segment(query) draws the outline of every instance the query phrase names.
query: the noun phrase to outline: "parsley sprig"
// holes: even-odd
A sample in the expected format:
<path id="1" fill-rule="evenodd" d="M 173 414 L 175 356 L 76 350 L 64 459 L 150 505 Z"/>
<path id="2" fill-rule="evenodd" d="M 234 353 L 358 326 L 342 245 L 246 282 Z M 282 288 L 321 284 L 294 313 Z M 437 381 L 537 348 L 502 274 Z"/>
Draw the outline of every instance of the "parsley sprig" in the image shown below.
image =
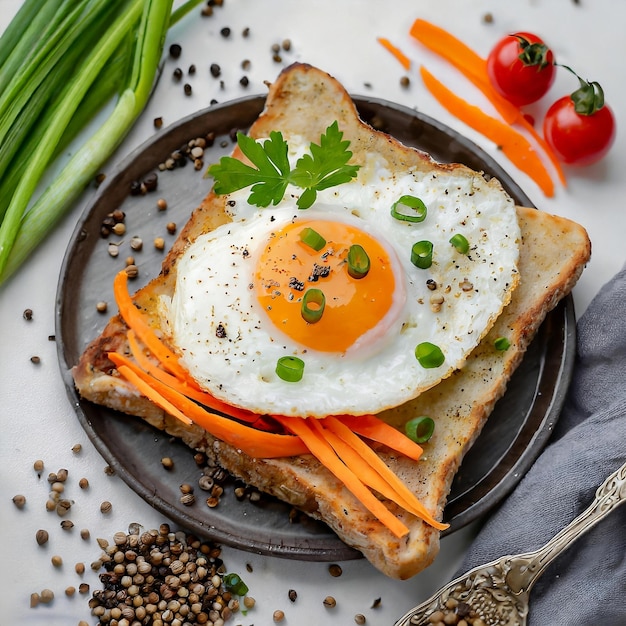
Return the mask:
<path id="1" fill-rule="evenodd" d="M 222 157 L 219 162 L 209 167 L 208 172 L 215 180 L 214 189 L 216 194 L 221 195 L 251 187 L 248 202 L 254 206 L 266 207 L 272 204 L 276 205 L 283 199 L 288 183 L 304 189 L 297 202 L 299 209 L 306 209 L 312 206 L 319 191 L 348 182 L 357 175 L 360 165 L 347 165 L 353 153 L 348 149 L 350 142 L 344 139 L 336 121 L 329 126 L 321 137 L 319 144 L 311 142 L 308 153 L 299 158 L 292 170 L 288 158 L 288 145 L 280 131 L 272 131 L 268 139 L 261 143 L 240 132 L 237 135 L 237 143 L 242 152 L 253 165 L 251 166 L 230 156 Z"/>

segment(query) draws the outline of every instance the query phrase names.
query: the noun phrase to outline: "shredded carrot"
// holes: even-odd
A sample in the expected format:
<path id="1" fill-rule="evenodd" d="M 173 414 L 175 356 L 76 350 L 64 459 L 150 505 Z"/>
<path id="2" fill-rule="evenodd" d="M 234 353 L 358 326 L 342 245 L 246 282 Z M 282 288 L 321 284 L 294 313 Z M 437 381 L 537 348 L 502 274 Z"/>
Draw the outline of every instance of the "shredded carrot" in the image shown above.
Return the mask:
<path id="1" fill-rule="evenodd" d="M 427 48 L 449 62 L 479 89 L 508 124 L 519 124 L 527 131 L 540 146 L 550 160 L 562 184 L 566 186 L 566 179 L 561 165 L 555 153 L 543 138 L 526 119 L 520 109 L 500 95 L 493 87 L 488 77 L 486 66 L 486 61 L 464 43 L 444 29 L 422 19 L 416 19 L 410 29 L 410 35 Z"/>
<path id="2" fill-rule="evenodd" d="M 393 44 L 386 38 L 378 37 L 377 41 L 397 59 L 407 71 L 411 66 L 411 61 L 398 47 Z"/>
<path id="3" fill-rule="evenodd" d="M 351 430 L 356 433 L 368 439 L 385 445 L 391 449 L 404 455 L 416 461 L 419 459 L 423 451 L 422 447 L 410 439 L 405 435 L 376 416 L 372 415 L 355 416 L 349 415 L 345 415 L 337 418 Z"/>
<path id="4" fill-rule="evenodd" d="M 128 291 L 127 284 L 128 276 L 123 269 L 115 275 L 113 287 L 113 293 L 121 316 L 129 328 L 133 328 L 137 335 L 164 367 L 173 374 L 182 379 L 188 376 L 185 370 L 179 365 L 177 355 L 166 347 L 149 325 L 140 311 L 135 305 Z"/>
<path id="5" fill-rule="evenodd" d="M 439 530 L 445 530 L 449 526 L 437 521 L 421 502 L 371 448 L 366 444 L 348 427 L 339 420 L 331 416 L 318 421 L 317 427 L 325 429 L 327 438 L 343 461 L 371 487 L 403 508 Z"/>
<path id="6" fill-rule="evenodd" d="M 279 417 L 278 420 L 288 429 L 298 436 L 307 446 L 310 451 L 358 500 L 384 525 L 397 537 L 404 537 L 409 531 L 405 524 L 400 520 L 375 496 L 355 473 L 346 466 L 336 454 L 326 439 L 316 431 L 314 426 L 315 418 L 289 418 Z"/>
<path id="7" fill-rule="evenodd" d="M 235 407 L 216 398 L 207 392 L 189 384 L 187 379 L 183 380 L 166 372 L 155 365 L 145 354 L 138 343 L 135 332 L 131 329 L 126 333 L 133 356 L 141 368 L 153 377 L 190 398 L 199 402 L 210 409 L 218 411 L 240 420 L 252 423 L 259 419 L 259 415 L 248 410 Z"/>
<path id="8" fill-rule="evenodd" d="M 552 197 L 554 193 L 554 185 L 549 173 L 530 143 L 524 136 L 509 125 L 484 113 L 479 107 L 472 105 L 455 94 L 434 77 L 427 69 L 421 66 L 420 71 L 424 83 L 433 96 L 453 115 L 495 143 L 516 167 L 530 176 L 542 190 L 547 197 Z"/>
<path id="9" fill-rule="evenodd" d="M 133 380 L 139 379 L 145 383 L 141 392 L 148 398 L 168 413 L 172 410 L 176 412 L 175 416 L 189 419 L 219 439 L 228 443 L 254 458 L 270 458 L 294 456 L 308 452 L 308 448 L 297 436 L 277 434 L 259 430 L 213 413 L 209 412 L 181 393 L 152 377 L 124 355 L 110 352 L 109 357 L 116 366 L 119 373 L 125 377 L 134 375 Z"/>

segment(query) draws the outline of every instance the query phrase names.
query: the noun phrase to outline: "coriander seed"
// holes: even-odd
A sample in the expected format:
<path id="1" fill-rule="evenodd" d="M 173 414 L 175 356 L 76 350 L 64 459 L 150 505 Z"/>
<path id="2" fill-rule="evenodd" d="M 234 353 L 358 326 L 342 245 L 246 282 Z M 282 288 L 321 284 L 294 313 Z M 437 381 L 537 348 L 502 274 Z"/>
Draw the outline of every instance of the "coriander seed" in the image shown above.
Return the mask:
<path id="1" fill-rule="evenodd" d="M 61 528 L 64 530 L 70 530 L 74 527 L 74 523 L 70 520 L 63 520 L 60 524 Z"/>
<path id="2" fill-rule="evenodd" d="M 161 210 L 166 210 L 168 205 L 166 200 L 162 198 L 159 198 L 156 204 L 158 209 Z"/>
<path id="3" fill-rule="evenodd" d="M 336 601 L 334 597 L 332 596 L 327 596 L 323 601 L 323 605 L 328 608 L 334 608 L 336 605 Z"/>
<path id="4" fill-rule="evenodd" d="M 340 565 L 338 564 L 330 564 L 328 568 L 330 575 L 334 577 L 338 577 L 342 575 L 342 569 Z"/>
<path id="5" fill-rule="evenodd" d="M 87 529 L 81 529 L 80 534 L 81 538 L 84 540 L 89 540 L 90 538 L 90 531 Z"/>
<path id="6" fill-rule="evenodd" d="M 80 443 L 76 443 L 71 449 L 74 454 L 79 454 L 82 450 L 82 446 Z"/>
<path id="7" fill-rule="evenodd" d="M 174 461 L 169 457 L 162 457 L 161 462 L 162 466 L 167 470 L 171 470 L 174 466 Z"/>
<path id="8" fill-rule="evenodd" d="M 280 622 L 284 620 L 285 616 L 284 612 L 281 610 L 275 610 L 273 614 L 273 621 L 276 623 Z"/>
<path id="9" fill-rule="evenodd" d="M 79 562 L 75 564 L 75 571 L 79 576 L 83 575 L 85 571 L 85 567 L 84 563 L 80 562 Z"/>
<path id="10" fill-rule="evenodd" d="M 109 501 L 105 501 L 101 503 L 100 508 L 101 513 L 105 514 L 109 514 L 112 509 L 112 505 Z"/>
<path id="11" fill-rule="evenodd" d="M 163 238 L 162 237 L 158 237 L 154 239 L 154 247 L 158 250 L 163 250 L 165 247 L 165 242 Z"/>
<path id="12" fill-rule="evenodd" d="M 31 593 L 30 598 L 30 606 L 31 608 L 35 608 L 39 604 L 40 600 L 40 598 L 39 594 L 35 592 L 36 593 Z"/>
<path id="13" fill-rule="evenodd" d="M 63 563 L 62 557 L 58 555 L 55 555 L 51 557 L 51 562 L 54 567 L 61 567 Z"/>
<path id="14" fill-rule="evenodd" d="M 79 480 L 78 484 L 80 489 L 87 489 L 89 486 L 89 482 L 87 478 L 84 477 Z"/>
<path id="15" fill-rule="evenodd" d="M 76 588 L 72 586 L 68 586 L 65 590 L 65 592 L 66 596 L 71 597 L 75 594 L 76 590 Z"/>
<path id="16" fill-rule="evenodd" d="M 364 615 L 362 614 L 356 614 L 354 617 L 354 619 L 355 623 L 359 625 L 363 625 L 366 623 L 366 619 Z"/>
<path id="17" fill-rule="evenodd" d="M 44 467 L 44 463 L 43 460 L 36 460 L 33 465 L 34 470 L 39 473 L 43 471 Z"/>
<path id="18" fill-rule="evenodd" d="M 39 546 L 43 545 L 47 543 L 49 538 L 49 534 L 46 530 L 42 529 L 41 529 L 37 531 L 35 536 L 37 542 Z"/>
<path id="19" fill-rule="evenodd" d="M 43 603 L 51 603 L 54 598 L 54 593 L 52 590 L 48 589 L 43 589 L 39 595 L 40 601 Z"/>
<path id="20" fill-rule="evenodd" d="M 15 505 L 18 509 L 22 509 L 25 505 L 26 504 L 26 500 L 25 496 L 21 495 L 15 495 L 12 500 Z"/>

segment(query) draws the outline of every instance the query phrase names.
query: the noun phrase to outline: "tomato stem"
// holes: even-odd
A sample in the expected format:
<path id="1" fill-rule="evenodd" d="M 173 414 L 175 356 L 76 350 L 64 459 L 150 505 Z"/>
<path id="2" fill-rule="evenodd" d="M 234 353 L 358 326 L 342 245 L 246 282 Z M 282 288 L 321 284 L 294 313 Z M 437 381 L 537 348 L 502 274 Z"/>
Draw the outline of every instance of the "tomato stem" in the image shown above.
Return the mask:
<path id="1" fill-rule="evenodd" d="M 576 113 L 587 116 L 592 115 L 603 108 L 605 102 L 603 89 L 597 81 L 588 81 L 580 77 L 571 67 L 561 64 L 555 64 L 565 69 L 574 75 L 579 81 L 580 87 L 569 95 L 573 102 Z"/>

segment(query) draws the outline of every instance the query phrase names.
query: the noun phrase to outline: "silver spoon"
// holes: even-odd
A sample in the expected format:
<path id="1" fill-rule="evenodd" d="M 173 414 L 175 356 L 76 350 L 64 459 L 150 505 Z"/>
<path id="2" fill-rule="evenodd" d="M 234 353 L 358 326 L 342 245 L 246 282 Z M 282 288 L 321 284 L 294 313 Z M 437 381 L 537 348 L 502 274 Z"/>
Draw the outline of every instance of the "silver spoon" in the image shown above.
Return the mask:
<path id="1" fill-rule="evenodd" d="M 597 490 L 594 501 L 589 507 L 542 547 L 534 551 L 522 554 L 505 556 L 471 570 L 452 581 L 430 598 L 410 611 L 397 622 L 395 626 L 424 626 L 432 624 L 439 615 L 444 623 L 458 623 L 450 616 L 446 622 L 443 617 L 455 612 L 459 621 L 472 614 L 472 619 L 466 622 L 488 626 L 525 626 L 527 622 L 530 590 L 552 561 L 576 540 L 626 500 L 626 463 L 607 478 Z"/>

